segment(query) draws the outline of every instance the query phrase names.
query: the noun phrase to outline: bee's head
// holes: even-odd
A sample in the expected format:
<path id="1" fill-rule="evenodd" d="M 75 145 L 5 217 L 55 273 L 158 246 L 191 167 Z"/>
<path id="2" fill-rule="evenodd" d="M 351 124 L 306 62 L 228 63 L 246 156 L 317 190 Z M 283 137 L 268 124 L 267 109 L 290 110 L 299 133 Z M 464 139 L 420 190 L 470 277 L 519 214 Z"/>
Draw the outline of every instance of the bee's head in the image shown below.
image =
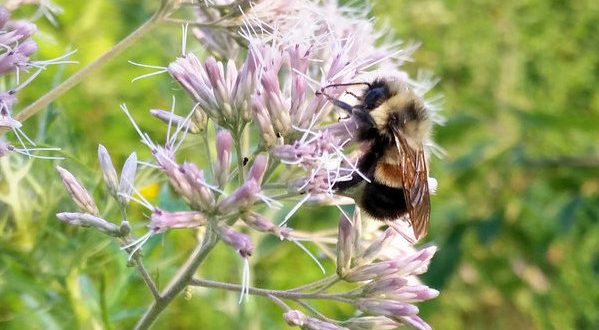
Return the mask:
<path id="1" fill-rule="evenodd" d="M 391 92 L 389 84 L 385 80 L 377 79 L 367 87 L 364 91 L 362 98 L 362 105 L 365 111 L 371 111 L 381 105 L 385 101 L 391 97 Z"/>
<path id="2" fill-rule="evenodd" d="M 375 123 L 380 135 L 387 140 L 393 141 L 393 137 L 394 131 L 398 130 L 406 136 L 419 140 L 423 139 L 429 134 L 431 126 L 427 109 L 420 98 L 410 89 L 404 84 L 381 81 L 375 81 L 366 91 L 363 98 L 363 107 L 368 111 Z"/>

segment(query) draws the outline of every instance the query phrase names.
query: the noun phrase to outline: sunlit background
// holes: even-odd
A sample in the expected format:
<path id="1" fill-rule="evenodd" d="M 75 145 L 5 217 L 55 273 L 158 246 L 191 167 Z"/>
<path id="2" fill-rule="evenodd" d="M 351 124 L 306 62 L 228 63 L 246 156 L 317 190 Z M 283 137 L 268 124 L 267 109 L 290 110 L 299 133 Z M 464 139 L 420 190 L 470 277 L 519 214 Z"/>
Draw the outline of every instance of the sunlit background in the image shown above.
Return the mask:
<path id="1" fill-rule="evenodd" d="M 599 329 L 599 321 L 599 27 L 599 2 L 595 0 L 563 1 L 524 0 L 490 1 L 375 1 L 371 14 L 381 26 L 390 25 L 398 39 L 423 43 L 405 70 L 415 75 L 420 70 L 429 70 L 441 79 L 434 92 L 444 95 L 445 126 L 436 128 L 436 140 L 447 152 L 445 159 L 432 159 L 432 174 L 440 181 L 437 196 L 433 196 L 430 233 L 424 243 L 440 246 L 424 280 L 442 293 L 438 298 L 420 305 L 422 317 L 438 329 Z M 20 167 L 12 168 L 0 161 L 0 329 L 131 328 L 151 301 L 151 295 L 116 244 L 95 231 L 70 227 L 58 222 L 54 214 L 60 210 L 74 210 L 50 161 L 24 159 Z M 149 156 L 118 106 L 125 102 L 143 127 L 157 140 L 165 135 L 166 127 L 146 114 L 150 108 L 168 109 L 174 94 L 181 109 L 188 109 L 192 103 L 166 74 L 130 83 L 132 78 L 149 71 L 129 64 L 127 60 L 165 66 L 181 52 L 180 26 L 164 24 L 59 99 L 23 127 L 36 142 L 63 147 L 66 159 L 60 163 L 83 179 L 102 207 L 119 216 L 103 189 L 96 154 L 99 142 L 108 148 L 119 167 L 134 149 L 142 160 Z M 54 1 L 65 9 L 56 27 L 41 18 L 37 23 L 41 31 L 35 36 L 40 46 L 39 59 L 54 58 L 73 48 L 79 51 L 72 57 L 80 64 L 49 68 L 19 95 L 18 111 L 111 47 L 150 17 L 158 1 Z M 176 299 L 156 323 L 156 328 L 231 329 L 282 329 L 282 309 L 259 297 L 238 306 L 236 294 L 212 290 L 193 290 Z M 252 258 L 252 284 L 268 288 L 290 288 L 321 277 L 320 271 L 296 246 L 271 238 L 257 240 L 257 252 Z M 174 232 L 154 237 L 144 249 L 149 269 L 162 286 L 170 278 L 194 244 L 192 231 Z M 232 282 L 240 281 L 241 263 L 233 252 L 220 246 L 202 267 L 201 276 Z M 335 208 L 303 208 L 291 223 L 297 228 L 336 228 L 338 214 Z M 137 183 L 151 201 L 169 209 L 180 205 L 165 182 L 146 174 Z M 318 305 L 325 314 L 342 317 L 351 313 L 350 305 Z M 144 220 L 140 207 L 132 207 L 135 230 L 143 231 Z M 201 163 L 200 147 L 191 143 L 186 146 L 192 159 Z M 188 48 L 202 56 L 202 46 L 190 40 Z M 334 264 L 327 263 L 327 272 L 334 273 Z"/>

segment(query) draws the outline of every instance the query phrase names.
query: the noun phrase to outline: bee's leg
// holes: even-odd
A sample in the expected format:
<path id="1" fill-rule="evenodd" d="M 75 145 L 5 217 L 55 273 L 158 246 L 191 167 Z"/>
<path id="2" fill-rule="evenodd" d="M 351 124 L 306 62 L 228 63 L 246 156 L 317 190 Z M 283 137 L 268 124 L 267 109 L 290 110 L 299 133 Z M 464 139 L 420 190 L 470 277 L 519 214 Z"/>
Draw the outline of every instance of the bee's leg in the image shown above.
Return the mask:
<path id="1" fill-rule="evenodd" d="M 365 110 L 355 106 L 351 114 L 359 126 L 357 130 L 357 141 L 364 141 L 377 139 L 379 134 L 376 128 L 374 120 L 370 114 Z"/>
<path id="2" fill-rule="evenodd" d="M 354 172 L 350 180 L 346 181 L 339 181 L 334 183 L 333 189 L 337 191 L 343 191 L 355 186 L 364 181 L 364 177 L 365 177 L 372 181 L 377 160 L 380 158 L 379 152 L 375 150 L 371 150 L 364 155 L 359 161 L 357 165 L 357 168 L 360 173 Z"/>

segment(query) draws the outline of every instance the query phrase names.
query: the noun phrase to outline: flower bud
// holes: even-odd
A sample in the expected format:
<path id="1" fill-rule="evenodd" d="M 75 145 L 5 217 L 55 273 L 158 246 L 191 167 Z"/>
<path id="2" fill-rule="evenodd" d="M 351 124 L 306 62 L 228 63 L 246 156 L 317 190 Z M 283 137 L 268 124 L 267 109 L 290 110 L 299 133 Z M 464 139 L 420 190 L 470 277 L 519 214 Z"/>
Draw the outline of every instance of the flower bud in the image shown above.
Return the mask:
<path id="1" fill-rule="evenodd" d="M 268 156 L 266 155 L 258 155 L 255 159 L 253 164 L 248 173 L 247 178 L 255 180 L 258 184 L 259 185 L 261 185 L 266 169 L 268 165 Z"/>
<path id="2" fill-rule="evenodd" d="M 16 52 L 17 52 L 23 56 L 28 57 L 34 53 L 38 50 L 38 46 L 36 42 L 32 40 L 27 40 L 22 43 L 16 48 Z"/>
<path id="3" fill-rule="evenodd" d="M 252 242 L 249 236 L 242 233 L 237 232 L 230 227 L 225 225 L 217 226 L 217 231 L 219 235 L 223 242 L 232 247 L 244 258 L 251 256 L 253 252 L 254 247 Z"/>
<path id="4" fill-rule="evenodd" d="M 360 295 L 365 296 L 373 297 L 379 295 L 385 295 L 391 292 L 396 291 L 403 287 L 407 284 L 407 280 L 405 278 L 397 277 L 390 277 L 376 280 L 370 282 L 362 287 Z"/>
<path id="5" fill-rule="evenodd" d="M 33 36 L 38 30 L 36 24 L 26 20 L 16 20 L 9 22 L 8 27 L 13 30 L 18 37 L 17 42 L 23 43 L 27 39 Z"/>
<path id="6" fill-rule="evenodd" d="M 282 227 L 274 224 L 270 221 L 261 215 L 256 213 L 252 213 L 243 217 L 242 219 L 247 225 L 256 230 L 260 232 L 266 232 L 271 233 L 277 236 L 282 239 L 288 238 L 291 231 L 291 229 L 287 227 Z"/>
<path id="7" fill-rule="evenodd" d="M 384 316 L 367 316 L 365 317 L 359 317 L 351 319 L 345 323 L 350 329 L 355 330 L 392 330 L 397 328 L 401 326 L 402 324 Z"/>
<path id="8" fill-rule="evenodd" d="M 192 207 L 204 210 L 212 210 L 215 203 L 215 198 L 213 193 L 206 182 L 203 171 L 198 168 L 194 163 L 185 162 L 180 167 L 180 171 L 184 176 L 188 183 L 191 189 L 192 195 L 189 199 Z"/>
<path id="9" fill-rule="evenodd" d="M 380 252 L 386 248 L 395 238 L 397 236 L 397 232 L 392 228 L 387 228 L 384 232 L 379 235 L 365 250 L 360 257 L 356 258 L 356 265 L 362 265 L 370 263 L 377 258 Z"/>
<path id="10" fill-rule="evenodd" d="M 156 160 L 161 169 L 167 176 L 172 187 L 188 204 L 192 204 L 193 198 L 194 196 L 192 188 L 180 166 L 176 163 L 171 154 L 165 149 L 159 146 L 153 153 Z"/>
<path id="11" fill-rule="evenodd" d="M 185 211 L 171 212 L 162 210 L 158 208 L 155 208 L 150 217 L 150 227 L 152 231 L 159 232 L 177 228 L 191 228 L 205 225 L 207 221 L 203 213 L 195 211 Z"/>
<path id="12" fill-rule="evenodd" d="M 0 6 L 0 29 L 4 28 L 5 24 L 9 21 L 10 17 L 10 13 L 7 8 L 3 7 L 5 6 Z"/>
<path id="13" fill-rule="evenodd" d="M 396 317 L 409 316 L 418 314 L 419 310 L 416 306 L 409 304 L 393 300 L 383 299 L 358 299 L 356 302 L 356 306 L 362 311 L 385 316 L 392 317 Z"/>
<path id="14" fill-rule="evenodd" d="M 217 133 L 216 140 L 217 161 L 215 165 L 215 176 L 220 187 L 224 187 L 229 179 L 229 174 L 232 157 L 232 147 L 234 142 L 231 133 L 227 130 L 221 130 Z M 236 143 L 240 143 L 238 140 Z"/>
<path id="15" fill-rule="evenodd" d="M 296 310 L 290 310 L 285 313 L 284 314 L 283 316 L 288 325 L 293 326 L 303 326 L 307 318 L 305 314 L 300 311 Z"/>
<path id="16" fill-rule="evenodd" d="M 250 206 L 254 203 L 258 196 L 256 195 L 260 192 L 260 188 L 255 180 L 250 179 L 241 186 L 231 194 L 223 199 L 221 201 L 218 206 L 218 211 L 223 214 L 226 214 L 239 209 L 244 209 Z"/>
<path id="17" fill-rule="evenodd" d="M 411 316 L 406 316 L 401 318 L 402 323 L 403 323 L 412 327 L 415 329 L 420 330 L 432 330 L 432 327 L 429 325 L 417 315 L 409 315 Z"/>
<path id="18" fill-rule="evenodd" d="M 277 137 L 269 114 L 264 104 L 260 95 L 253 95 L 251 99 L 251 104 L 253 116 L 256 123 L 260 131 L 262 139 L 266 147 L 271 147 L 277 144 Z"/>
<path id="19" fill-rule="evenodd" d="M 121 172 L 121 176 L 118 189 L 119 197 L 119 203 L 126 206 L 130 199 L 126 196 L 130 196 L 133 191 L 136 172 L 137 170 L 137 157 L 135 152 L 130 154 L 125 163 Z"/>
<path id="20" fill-rule="evenodd" d="M 310 330 L 340 330 L 344 329 L 348 330 L 348 328 L 338 326 L 332 323 L 320 320 L 315 318 L 309 317 L 300 311 L 296 310 L 288 310 L 283 316 L 288 325 L 293 326 L 298 326 L 303 329 Z"/>
<path id="21" fill-rule="evenodd" d="M 212 89 L 205 70 L 196 56 L 191 53 L 186 54 L 186 55 L 179 57 L 173 62 L 168 65 L 168 70 L 171 75 L 181 86 L 185 88 L 195 101 L 199 103 L 201 108 L 209 112 L 208 115 L 213 115 L 212 110 L 218 106 L 214 100 Z"/>
<path id="22" fill-rule="evenodd" d="M 432 246 L 421 250 L 411 255 L 396 258 L 370 264 L 366 264 L 353 269 L 344 278 L 345 280 L 350 282 L 359 281 L 364 281 L 393 275 L 394 276 L 401 276 L 413 274 L 421 274 L 425 272 L 428 266 L 430 260 L 436 251 L 436 247 Z"/>
<path id="23" fill-rule="evenodd" d="M 194 134 L 196 129 L 198 134 L 205 131 L 207 126 L 208 121 L 208 117 L 206 113 L 200 106 L 196 106 L 193 111 L 195 111 L 194 112 L 191 118 L 191 122 L 193 123 L 191 131 Z"/>
<path id="24" fill-rule="evenodd" d="M 439 295 L 439 291 L 431 288 L 425 285 L 413 285 L 409 286 L 404 286 L 390 290 L 385 293 L 387 298 L 401 301 L 405 302 L 412 303 L 418 302 L 435 298 Z"/>
<path id="25" fill-rule="evenodd" d="M 185 118 L 181 116 L 175 114 L 169 111 L 158 109 L 151 109 L 150 114 L 155 117 L 167 124 L 170 124 L 175 126 L 179 126 L 183 125 L 182 130 L 187 131 L 194 134 L 201 132 L 201 130 L 193 122 L 188 122 L 184 124 Z"/>
<path id="26" fill-rule="evenodd" d="M 89 227 L 93 227 L 105 233 L 116 237 L 121 236 L 120 234 L 121 232 L 119 226 L 118 226 L 103 219 L 92 215 L 87 213 L 78 213 L 64 212 L 57 214 L 57 218 L 61 221 L 75 226 Z"/>
<path id="27" fill-rule="evenodd" d="M 0 56 L 0 74 L 2 74 L 15 70 L 19 68 L 27 68 L 30 66 L 29 61 L 29 56 L 36 52 L 38 48 L 36 42 L 32 40 L 26 40 L 21 44 L 15 47 L 15 49 L 4 53 Z"/>
<path id="28" fill-rule="evenodd" d="M 110 193 L 116 198 L 118 198 L 118 178 L 117 173 L 114 167 L 110 156 L 107 150 L 101 143 L 98 147 L 98 154 L 99 164 L 102 172 L 103 178 L 107 186 Z"/>
<path id="29" fill-rule="evenodd" d="M 56 167 L 62 179 L 63 183 L 67 189 L 73 200 L 78 206 L 81 210 L 89 213 L 94 215 L 98 215 L 99 211 L 94 201 L 90 195 L 87 191 L 81 184 L 71 173 L 59 166 Z"/>
<path id="30" fill-rule="evenodd" d="M 337 274 L 342 278 L 347 274 L 350 269 L 353 252 L 355 235 L 354 234 L 353 226 L 349 219 L 342 213 L 339 221 L 338 230 L 337 253 Z"/>

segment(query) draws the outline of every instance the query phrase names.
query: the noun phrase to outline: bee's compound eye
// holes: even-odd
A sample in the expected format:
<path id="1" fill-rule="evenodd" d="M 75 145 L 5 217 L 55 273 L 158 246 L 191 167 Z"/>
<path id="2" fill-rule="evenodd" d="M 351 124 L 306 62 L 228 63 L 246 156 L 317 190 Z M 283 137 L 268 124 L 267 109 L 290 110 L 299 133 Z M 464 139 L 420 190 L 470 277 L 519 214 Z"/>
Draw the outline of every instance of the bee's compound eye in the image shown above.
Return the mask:
<path id="1" fill-rule="evenodd" d="M 384 100 L 388 98 L 389 91 L 384 85 L 379 87 L 375 87 L 368 89 L 364 97 L 364 105 L 367 110 L 371 110 L 379 106 Z"/>

